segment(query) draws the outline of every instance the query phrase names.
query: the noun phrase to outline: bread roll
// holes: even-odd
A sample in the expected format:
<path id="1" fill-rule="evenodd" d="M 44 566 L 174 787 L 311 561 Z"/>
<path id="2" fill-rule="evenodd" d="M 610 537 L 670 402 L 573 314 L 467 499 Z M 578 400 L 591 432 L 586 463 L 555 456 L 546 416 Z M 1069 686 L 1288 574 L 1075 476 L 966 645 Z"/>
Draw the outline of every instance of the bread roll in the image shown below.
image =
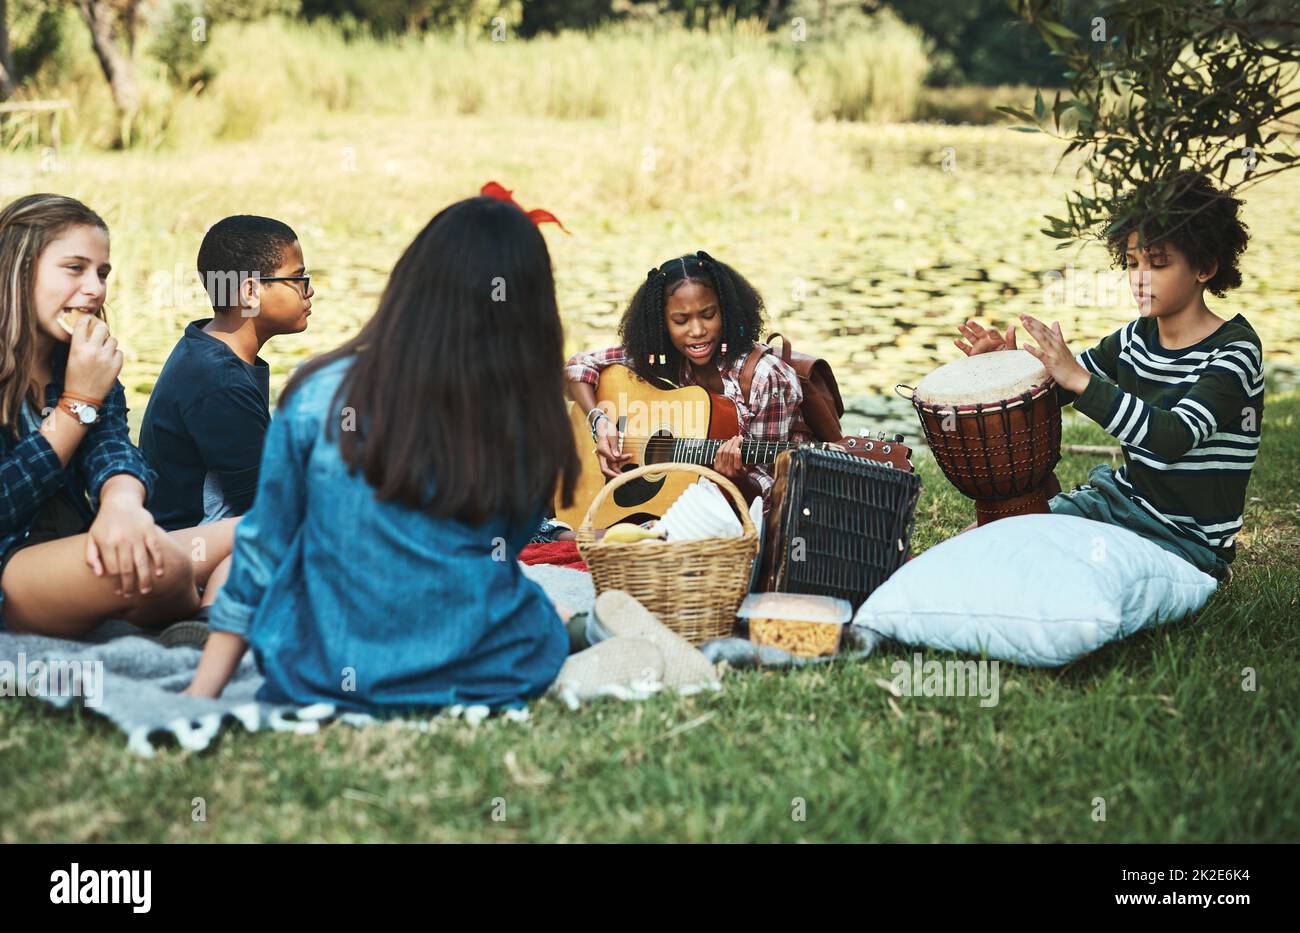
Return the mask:
<path id="1" fill-rule="evenodd" d="M 99 314 L 95 314 L 90 312 L 77 310 L 70 310 L 62 313 L 57 319 L 60 326 L 70 335 L 74 334 L 77 324 L 82 317 L 91 317 L 99 321 L 104 322 L 104 318 Z"/>

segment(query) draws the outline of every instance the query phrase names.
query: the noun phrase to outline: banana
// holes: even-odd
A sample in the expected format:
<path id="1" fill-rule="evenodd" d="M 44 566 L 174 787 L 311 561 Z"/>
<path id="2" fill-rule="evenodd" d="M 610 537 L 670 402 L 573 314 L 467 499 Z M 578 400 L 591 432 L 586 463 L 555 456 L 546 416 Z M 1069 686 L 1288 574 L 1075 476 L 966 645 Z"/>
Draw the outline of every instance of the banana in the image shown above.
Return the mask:
<path id="1" fill-rule="evenodd" d="M 620 523 L 609 528 L 605 533 L 602 541 L 621 543 L 633 543 L 645 540 L 656 539 L 661 539 L 663 536 L 661 532 L 643 529 L 640 525 L 629 523 Z"/>

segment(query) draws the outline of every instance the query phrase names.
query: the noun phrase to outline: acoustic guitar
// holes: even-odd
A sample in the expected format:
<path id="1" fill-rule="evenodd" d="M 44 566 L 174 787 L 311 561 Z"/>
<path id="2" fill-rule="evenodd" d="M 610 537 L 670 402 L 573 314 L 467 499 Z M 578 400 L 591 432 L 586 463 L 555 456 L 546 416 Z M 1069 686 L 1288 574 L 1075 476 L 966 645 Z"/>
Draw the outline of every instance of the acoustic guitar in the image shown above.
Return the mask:
<path id="1" fill-rule="evenodd" d="M 620 364 L 603 369 L 596 390 L 596 401 L 618 428 L 621 451 L 634 455 L 621 469 L 626 472 L 644 465 L 679 462 L 711 466 L 721 445 L 740 433 L 738 412 L 732 400 L 697 386 L 674 387 L 651 384 Z M 681 474 L 650 475 L 625 484 L 608 497 L 593 519 L 593 528 L 607 528 L 622 521 L 638 523 L 659 517 L 697 477 Z M 903 445 L 901 434 L 887 441 L 882 434 L 876 438 L 848 437 L 837 443 L 741 441 L 741 458 L 746 464 L 772 464 L 780 453 L 803 447 L 832 448 L 911 472 L 910 449 Z M 556 516 L 577 529 L 591 503 L 608 479 L 601 471 L 584 411 L 574 404 L 569 411 L 573 438 L 582 466 L 572 506 L 564 509 L 556 496 Z"/>

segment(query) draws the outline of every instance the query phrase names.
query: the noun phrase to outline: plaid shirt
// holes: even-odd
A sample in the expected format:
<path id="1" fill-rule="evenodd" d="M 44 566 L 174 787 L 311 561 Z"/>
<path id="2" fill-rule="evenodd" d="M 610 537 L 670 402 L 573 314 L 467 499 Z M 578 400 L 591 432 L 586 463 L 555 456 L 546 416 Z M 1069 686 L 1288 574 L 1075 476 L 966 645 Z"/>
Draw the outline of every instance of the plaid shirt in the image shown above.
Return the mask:
<path id="1" fill-rule="evenodd" d="M 144 483 L 147 495 L 152 492 L 154 474 L 138 450 L 130 441 L 124 387 L 117 381 L 101 408 L 99 421 L 88 429 L 65 469 L 46 437 L 38 431 L 20 429 L 21 438 L 16 438 L 10 426 L 0 426 L 0 559 L 6 557 L 24 541 L 41 506 L 62 485 L 66 485 L 88 524 L 98 510 L 98 496 L 105 482 L 116 474 L 130 474 Z M 61 349 L 55 356 L 52 382 L 45 388 L 45 408 L 54 409 L 62 393 L 66 350 Z"/>
<path id="2" fill-rule="evenodd" d="M 723 384 L 725 395 L 736 405 L 741 435 L 747 439 L 759 441 L 810 440 L 807 436 L 793 437 L 792 426 L 802 400 L 802 392 L 795 370 L 780 359 L 770 347 L 764 346 L 764 354 L 755 366 L 749 399 L 742 398 L 740 378 L 747 357 L 743 356 L 728 362 L 715 359 Z M 565 374 L 570 381 L 581 381 L 595 386 L 603 369 L 617 363 L 631 368 L 631 360 L 622 346 L 576 354 L 566 363 Z M 746 466 L 746 470 L 759 486 L 766 501 L 774 480 L 772 464 Z M 678 385 L 697 385 L 693 366 L 684 365 Z"/>

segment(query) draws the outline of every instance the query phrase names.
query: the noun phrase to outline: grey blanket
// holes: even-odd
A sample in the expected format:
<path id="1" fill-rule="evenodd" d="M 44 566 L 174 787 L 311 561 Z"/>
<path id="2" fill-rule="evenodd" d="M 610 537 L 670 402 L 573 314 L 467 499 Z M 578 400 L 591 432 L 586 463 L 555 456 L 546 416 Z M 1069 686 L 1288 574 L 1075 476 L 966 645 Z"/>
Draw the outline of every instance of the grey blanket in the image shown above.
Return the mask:
<path id="1" fill-rule="evenodd" d="M 192 680 L 201 653 L 197 648 L 165 648 L 125 621 L 110 621 L 99 627 L 86 642 L 0 632 L 0 691 L 42 699 L 62 709 L 76 703 L 105 717 L 126 734 L 130 750 L 152 757 L 156 743 L 173 740 L 188 751 L 205 749 L 223 726 L 236 721 L 250 732 L 266 729 L 304 733 L 315 732 L 323 722 L 336 719 L 358 726 L 378 721 L 364 715 L 336 712 L 332 706 L 320 705 L 305 708 L 268 704 L 254 698 L 263 681 L 250 652 L 246 654 L 220 700 L 193 698 L 179 695 Z M 589 573 L 565 568 L 539 565 L 522 567 L 557 602 L 582 612 L 590 609 L 595 600 Z"/>
<path id="2" fill-rule="evenodd" d="M 0 686 L 0 691 L 41 699 L 63 709 L 75 703 L 104 716 L 127 735 L 129 749 L 150 758 L 159 743 L 174 741 L 189 751 L 204 750 L 225 724 L 237 723 L 248 731 L 270 730 L 312 733 L 331 720 L 361 726 L 379 721 L 364 714 L 340 712 L 325 703 L 305 708 L 271 704 L 255 699 L 263 680 L 250 653 L 246 653 L 221 698 L 214 700 L 181 696 L 196 671 L 200 650 L 187 647 L 165 648 L 125 621 L 115 620 L 100 626 L 86 642 L 0 632 Z M 547 565 L 535 565 L 522 568 L 555 602 L 579 612 L 590 612 L 595 602 L 590 573 Z M 701 646 L 711 662 L 725 661 L 737 668 L 760 666 L 783 667 L 826 662 L 830 659 L 797 659 L 775 648 L 758 648 L 742 638 L 726 638 Z M 877 636 L 849 626 L 840 658 L 859 658 L 871 653 Z M 456 708 L 447 712 L 473 720 L 487 711 Z M 427 722 L 408 720 L 414 728 L 427 728 Z"/>

